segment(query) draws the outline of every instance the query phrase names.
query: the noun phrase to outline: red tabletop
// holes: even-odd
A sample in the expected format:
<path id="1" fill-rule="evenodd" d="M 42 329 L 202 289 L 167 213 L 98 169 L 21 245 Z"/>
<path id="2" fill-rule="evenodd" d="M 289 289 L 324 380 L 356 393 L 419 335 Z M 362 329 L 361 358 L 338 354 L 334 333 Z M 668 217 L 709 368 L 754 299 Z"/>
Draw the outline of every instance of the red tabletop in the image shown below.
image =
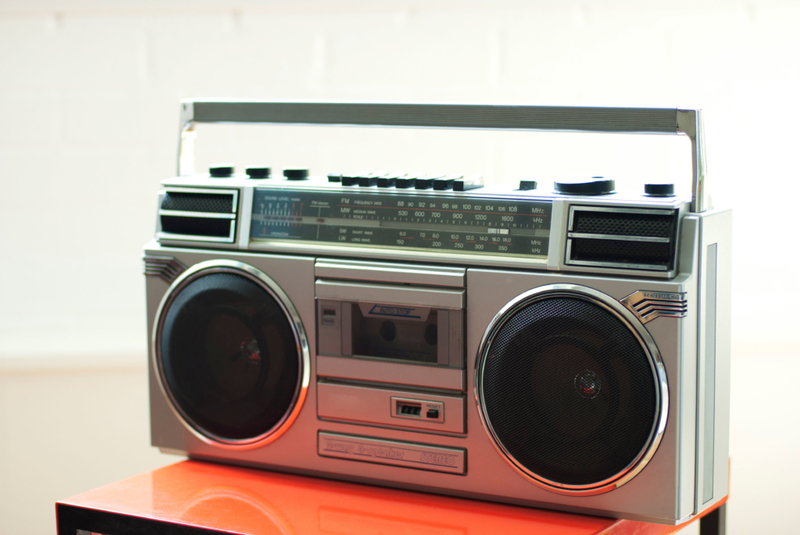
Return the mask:
<path id="1" fill-rule="evenodd" d="M 658 535 L 676 532 L 684 526 L 667 526 L 587 516 L 349 483 L 196 461 L 183 461 L 75 496 L 57 503 L 60 531 L 66 524 L 64 518 L 80 519 L 82 514 L 152 522 L 149 526 L 160 525 L 198 529 L 210 532 L 256 535 L 290 534 L 451 535 L 499 533 L 505 534 L 570 535 L 613 534 Z M 72 529 L 95 530 L 92 526 L 73 525 Z"/>

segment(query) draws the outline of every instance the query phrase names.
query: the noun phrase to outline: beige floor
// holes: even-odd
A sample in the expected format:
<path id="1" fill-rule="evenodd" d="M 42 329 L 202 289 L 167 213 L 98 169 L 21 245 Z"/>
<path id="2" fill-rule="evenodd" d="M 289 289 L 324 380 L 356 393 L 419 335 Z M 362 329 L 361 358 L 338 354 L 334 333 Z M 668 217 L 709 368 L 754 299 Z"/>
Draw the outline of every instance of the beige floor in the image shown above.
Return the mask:
<path id="1" fill-rule="evenodd" d="M 149 446 L 149 440 L 145 370 L 134 366 L 129 369 L 103 370 L 72 370 L 0 371 L 0 534 L 45 535 L 55 532 L 54 501 L 80 492 L 175 461 L 176 457 L 163 455 Z M 800 469 L 795 461 L 800 435 L 798 412 L 800 408 L 800 357 L 796 354 L 761 354 L 739 351 L 734 359 L 733 378 L 731 451 L 732 459 L 732 493 L 729 505 L 729 531 L 731 535 L 758 533 L 800 533 L 794 513 Z M 686 534 L 697 533 L 696 525 L 685 529 Z"/>

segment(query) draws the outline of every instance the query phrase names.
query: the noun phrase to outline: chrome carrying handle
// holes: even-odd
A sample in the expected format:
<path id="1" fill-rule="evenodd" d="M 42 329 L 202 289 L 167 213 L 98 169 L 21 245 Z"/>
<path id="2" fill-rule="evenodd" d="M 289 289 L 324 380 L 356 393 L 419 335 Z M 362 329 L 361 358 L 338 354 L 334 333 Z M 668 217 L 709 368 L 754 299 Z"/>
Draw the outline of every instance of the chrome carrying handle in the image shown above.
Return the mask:
<path id="1" fill-rule="evenodd" d="M 194 165 L 194 123 L 242 123 L 443 128 L 645 134 L 684 134 L 691 140 L 692 158 L 692 212 L 706 211 L 705 164 L 702 118 L 702 109 L 654 108 L 569 107 L 555 106 L 434 104 L 339 103 L 335 102 L 249 101 L 237 100 L 199 100 L 190 99 L 181 101 L 178 175 L 192 174 Z"/>

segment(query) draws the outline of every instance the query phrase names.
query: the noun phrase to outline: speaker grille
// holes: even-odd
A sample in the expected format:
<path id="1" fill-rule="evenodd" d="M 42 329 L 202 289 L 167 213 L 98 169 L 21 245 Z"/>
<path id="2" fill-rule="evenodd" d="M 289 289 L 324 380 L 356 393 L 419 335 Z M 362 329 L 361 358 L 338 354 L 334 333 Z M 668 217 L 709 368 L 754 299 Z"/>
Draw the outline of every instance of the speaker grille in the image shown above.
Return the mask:
<path id="1" fill-rule="evenodd" d="M 161 215 L 161 221 L 162 231 L 167 233 L 180 235 L 197 236 L 197 235 L 224 238 L 229 236 L 231 232 L 231 226 L 235 222 L 230 219 L 211 219 L 196 217 L 185 217 Z"/>
<path id="2" fill-rule="evenodd" d="M 251 440 L 268 434 L 285 419 L 293 407 L 299 387 L 302 368 L 299 344 L 289 318 L 274 295 L 252 279 L 233 270 L 198 275 L 181 288 L 162 314 L 163 319 L 158 333 L 157 348 L 163 383 L 177 409 L 196 430 L 213 439 L 227 441 Z"/>
<path id="3" fill-rule="evenodd" d="M 640 242 L 634 241 L 604 240 L 576 238 L 571 240 L 572 246 L 572 260 L 611 263 L 625 265 L 658 265 L 666 267 L 670 265 L 672 257 L 672 245 L 668 243 Z"/>
<path id="4" fill-rule="evenodd" d="M 234 196 L 231 194 L 195 193 L 168 191 L 163 198 L 161 206 L 161 210 L 199 212 L 212 213 L 233 213 L 233 208 Z"/>
<path id="5" fill-rule="evenodd" d="M 603 483 L 623 476 L 651 441 L 658 414 L 657 380 L 649 356 L 630 327 L 607 309 L 582 297 L 561 296 L 548 297 L 535 296 L 515 307 L 496 326 L 487 346 L 481 351 L 480 378 L 482 408 L 494 438 L 515 462 L 536 478 L 560 485 L 580 487 Z"/>
<path id="6" fill-rule="evenodd" d="M 678 212 L 676 210 L 614 207 L 590 207 L 572 206 L 570 210 L 570 220 L 567 238 L 566 264 L 599 268 L 630 269 L 667 272 L 674 268 L 677 239 Z"/>
<path id="7" fill-rule="evenodd" d="M 661 237 L 667 238 L 671 236 L 674 219 L 673 214 L 657 215 L 647 214 L 580 211 L 576 210 L 574 217 L 573 232 L 603 235 L 615 235 Z"/>

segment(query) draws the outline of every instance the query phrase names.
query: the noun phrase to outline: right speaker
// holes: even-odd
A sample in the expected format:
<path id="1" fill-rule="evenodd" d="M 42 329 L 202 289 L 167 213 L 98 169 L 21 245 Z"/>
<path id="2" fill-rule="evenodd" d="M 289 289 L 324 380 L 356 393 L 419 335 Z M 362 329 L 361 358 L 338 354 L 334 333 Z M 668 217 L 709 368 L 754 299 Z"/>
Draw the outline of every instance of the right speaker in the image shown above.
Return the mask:
<path id="1" fill-rule="evenodd" d="M 493 320 L 482 343 L 478 356 L 476 386 L 481 417 L 498 451 L 517 469 L 536 483 L 552 491 L 575 495 L 604 493 L 633 478 L 646 464 L 658 447 L 666 425 L 668 391 L 664 367 L 654 340 L 629 311 L 599 291 L 575 285 L 555 284 L 529 291 L 512 300 Z"/>

